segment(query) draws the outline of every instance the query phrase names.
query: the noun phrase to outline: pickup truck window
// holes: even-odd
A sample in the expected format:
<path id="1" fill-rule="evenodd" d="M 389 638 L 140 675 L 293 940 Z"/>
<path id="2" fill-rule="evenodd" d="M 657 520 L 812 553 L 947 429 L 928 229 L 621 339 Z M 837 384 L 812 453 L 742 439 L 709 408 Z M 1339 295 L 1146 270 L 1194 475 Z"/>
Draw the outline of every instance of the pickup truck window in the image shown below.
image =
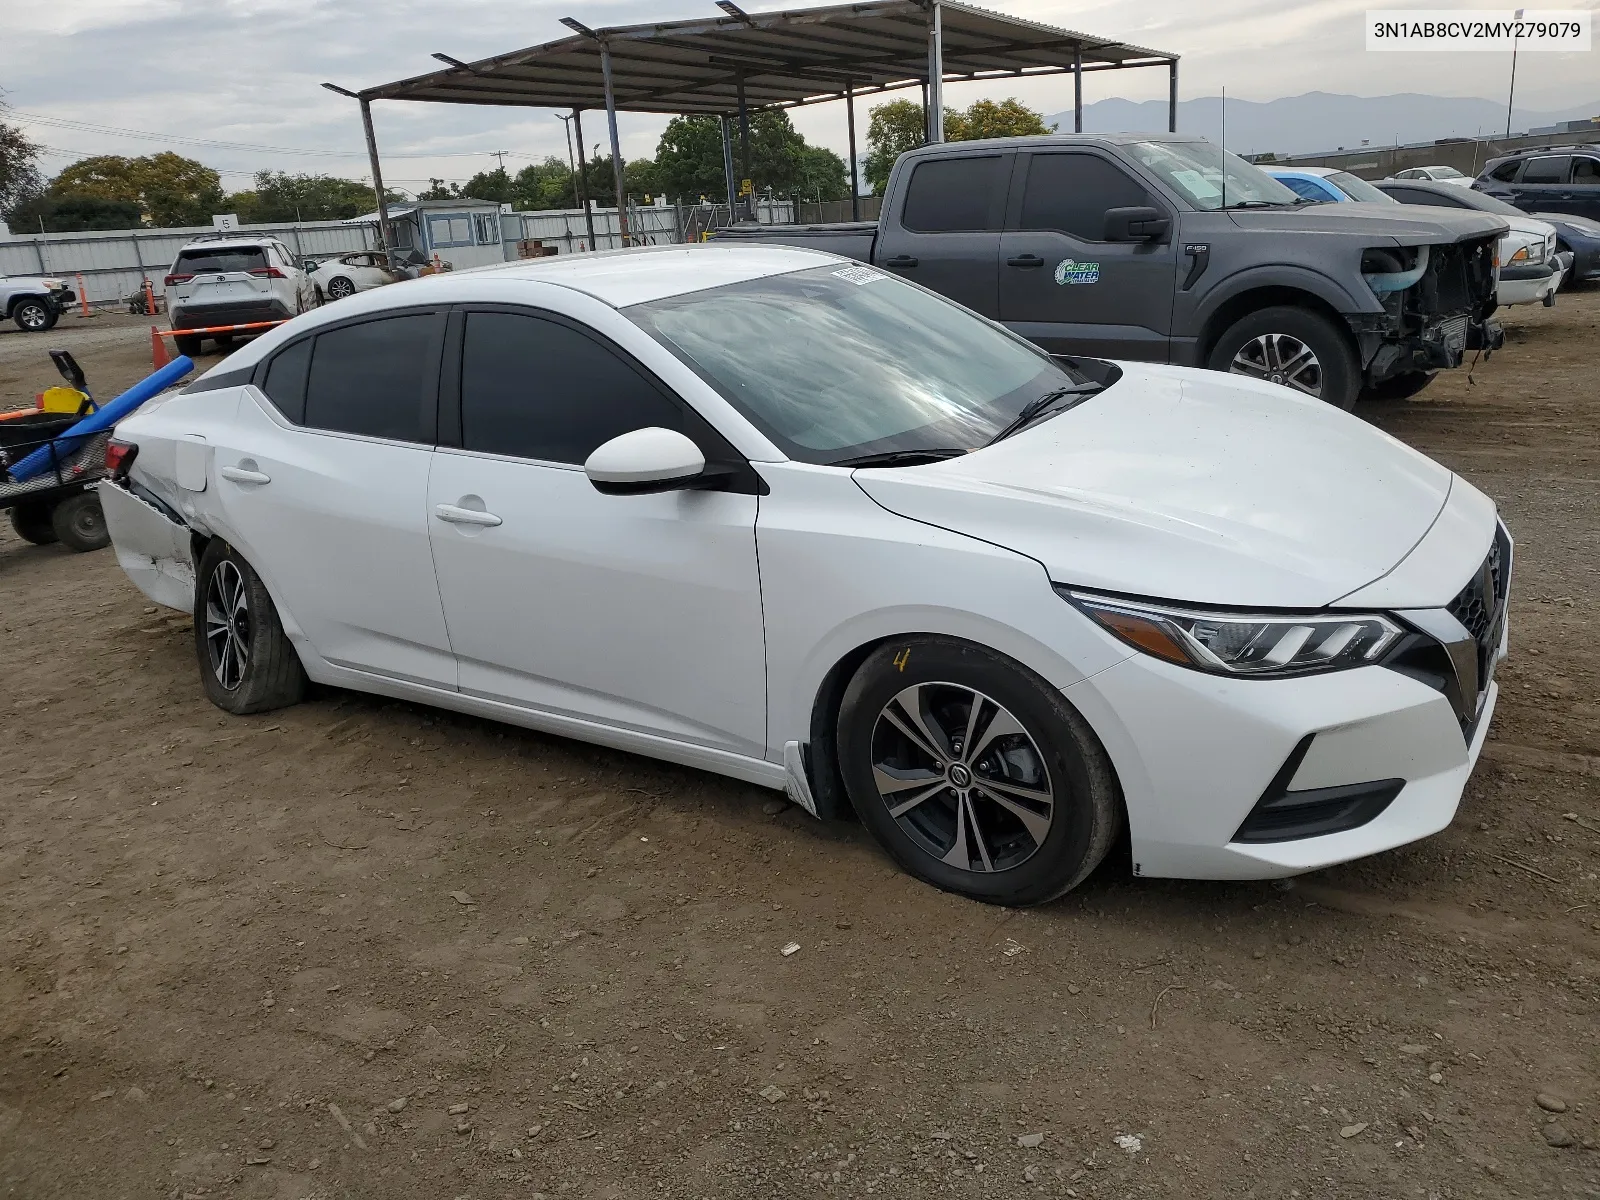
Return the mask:
<path id="1" fill-rule="evenodd" d="M 1149 193 L 1121 168 L 1096 155 L 1083 153 L 1049 153 L 1032 155 L 1029 165 L 1019 223 L 1021 229 L 1056 230 L 1084 240 L 1103 241 L 1106 212 L 1110 208 L 1150 205 Z"/>
<path id="2" fill-rule="evenodd" d="M 917 163 L 909 181 L 902 217 L 904 227 L 915 232 L 930 233 L 997 229 L 992 217 L 996 209 L 997 192 L 1005 185 L 1003 166 L 1008 160 L 998 155 L 960 155 L 950 158 Z"/>
<path id="3" fill-rule="evenodd" d="M 963 451 L 979 448 L 1012 422 L 1026 404 L 1048 392 L 1083 384 L 1087 379 L 1004 329 L 935 294 L 868 267 L 831 264 L 794 273 L 760 278 L 632 306 L 623 312 L 710 384 L 793 460 L 825 464 L 892 451 Z"/>
<path id="4" fill-rule="evenodd" d="M 1197 209 L 1213 212 L 1224 207 L 1272 207 L 1295 204 L 1298 198 L 1294 192 L 1253 165 L 1205 141 L 1150 141 L 1130 143 L 1126 148 L 1132 156 Z"/>

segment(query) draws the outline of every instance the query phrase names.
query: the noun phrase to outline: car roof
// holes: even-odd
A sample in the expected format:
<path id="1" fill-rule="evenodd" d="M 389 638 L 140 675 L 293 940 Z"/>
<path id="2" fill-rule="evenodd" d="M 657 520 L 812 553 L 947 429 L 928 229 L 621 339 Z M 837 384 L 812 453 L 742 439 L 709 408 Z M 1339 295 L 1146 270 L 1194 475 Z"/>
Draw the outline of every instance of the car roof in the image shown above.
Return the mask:
<path id="1" fill-rule="evenodd" d="M 1318 166 L 1294 166 L 1290 167 L 1261 164 L 1255 164 L 1260 166 L 1270 174 L 1295 174 L 1320 178 L 1326 178 L 1340 172 L 1341 169 Z"/>
<path id="2" fill-rule="evenodd" d="M 215 248 L 222 249 L 255 247 L 267 242 L 281 244 L 281 239 L 269 232 L 256 235 L 239 234 L 222 237 L 202 236 L 187 243 L 180 249 L 187 250 L 198 248 Z"/>

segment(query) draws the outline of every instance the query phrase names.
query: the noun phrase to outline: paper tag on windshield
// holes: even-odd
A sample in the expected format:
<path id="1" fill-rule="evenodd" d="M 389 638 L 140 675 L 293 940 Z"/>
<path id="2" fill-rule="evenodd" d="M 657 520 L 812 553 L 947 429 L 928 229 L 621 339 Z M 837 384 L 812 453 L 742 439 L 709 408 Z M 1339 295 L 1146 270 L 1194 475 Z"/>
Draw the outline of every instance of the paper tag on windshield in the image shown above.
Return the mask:
<path id="1" fill-rule="evenodd" d="M 1199 171 L 1188 169 L 1174 171 L 1173 176 L 1176 182 L 1185 187 L 1195 199 L 1210 199 L 1221 195 L 1220 189 L 1208 180 Z"/>
<path id="2" fill-rule="evenodd" d="M 857 285 L 863 285 L 886 278 L 884 274 L 864 266 L 853 266 L 834 271 L 833 275 Z"/>

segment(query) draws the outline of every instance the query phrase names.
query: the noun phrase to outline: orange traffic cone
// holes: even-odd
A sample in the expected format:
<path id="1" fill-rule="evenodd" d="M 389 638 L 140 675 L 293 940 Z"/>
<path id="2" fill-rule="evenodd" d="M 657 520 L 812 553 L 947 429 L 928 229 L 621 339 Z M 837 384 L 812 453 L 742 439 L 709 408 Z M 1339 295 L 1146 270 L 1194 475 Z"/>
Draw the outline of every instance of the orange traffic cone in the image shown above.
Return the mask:
<path id="1" fill-rule="evenodd" d="M 152 325 L 151 330 L 152 370 L 158 370 L 172 360 L 168 353 L 162 336 L 157 326 Z"/>

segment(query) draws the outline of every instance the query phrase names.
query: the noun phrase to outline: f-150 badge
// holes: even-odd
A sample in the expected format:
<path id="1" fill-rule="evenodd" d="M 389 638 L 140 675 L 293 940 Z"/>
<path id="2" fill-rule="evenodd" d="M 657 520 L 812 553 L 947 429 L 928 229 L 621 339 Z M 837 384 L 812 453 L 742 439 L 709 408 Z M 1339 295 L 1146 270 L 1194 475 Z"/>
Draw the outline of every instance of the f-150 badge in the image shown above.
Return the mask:
<path id="1" fill-rule="evenodd" d="M 1054 271 L 1054 281 L 1059 285 L 1094 284 L 1098 282 L 1100 275 L 1100 266 L 1098 262 L 1080 262 L 1067 258 L 1058 263 Z"/>

